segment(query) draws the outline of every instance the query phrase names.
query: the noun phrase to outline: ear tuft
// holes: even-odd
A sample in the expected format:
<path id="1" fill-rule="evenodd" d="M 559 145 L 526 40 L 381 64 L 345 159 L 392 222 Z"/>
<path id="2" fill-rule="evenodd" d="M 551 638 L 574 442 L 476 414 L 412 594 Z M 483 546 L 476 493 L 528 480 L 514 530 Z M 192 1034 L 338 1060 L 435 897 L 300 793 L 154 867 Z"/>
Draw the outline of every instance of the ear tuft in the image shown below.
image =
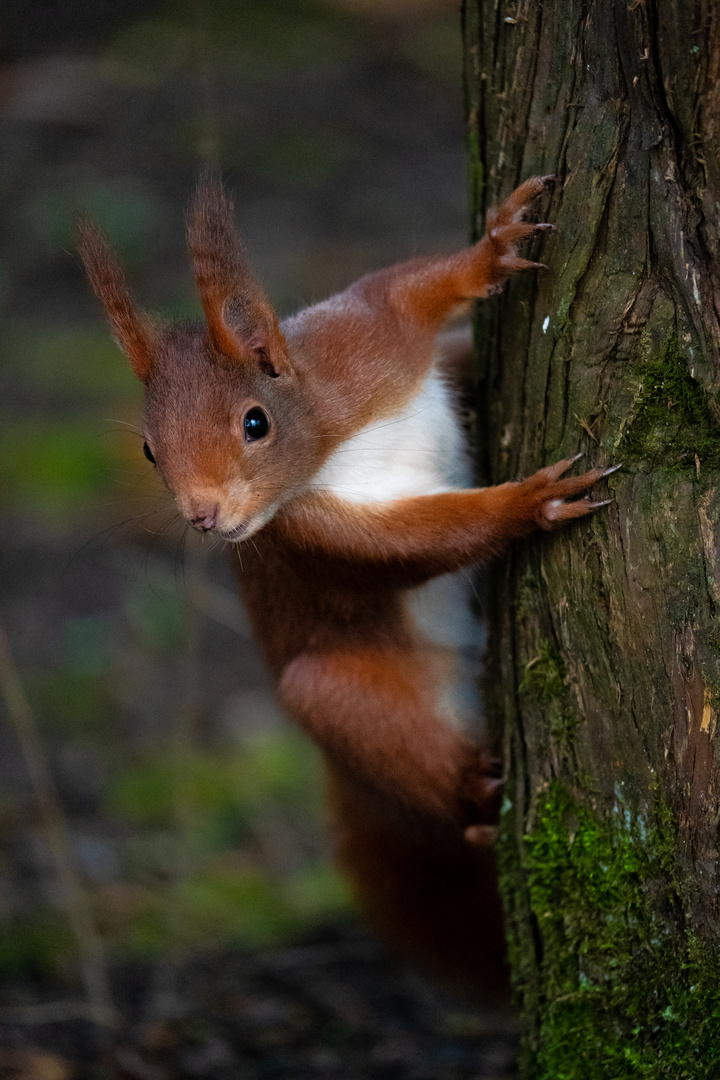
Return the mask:
<path id="1" fill-rule="evenodd" d="M 200 179 L 187 215 L 187 237 L 196 281 L 207 324 L 209 341 L 214 351 L 224 358 L 241 362 L 255 359 L 259 355 L 267 360 L 275 375 L 279 374 L 278 368 L 290 368 L 275 312 L 251 270 L 245 251 L 235 228 L 233 204 L 216 171 L 207 171 Z"/>
<path id="2" fill-rule="evenodd" d="M 143 382 L 147 382 L 151 374 L 159 329 L 146 314 L 136 308 L 124 274 L 115 253 L 111 248 L 105 236 L 94 221 L 87 217 L 81 217 L 77 224 L 78 248 L 90 283 L 96 295 L 103 305 L 109 322 L 117 342 L 125 353 L 136 376 Z"/>

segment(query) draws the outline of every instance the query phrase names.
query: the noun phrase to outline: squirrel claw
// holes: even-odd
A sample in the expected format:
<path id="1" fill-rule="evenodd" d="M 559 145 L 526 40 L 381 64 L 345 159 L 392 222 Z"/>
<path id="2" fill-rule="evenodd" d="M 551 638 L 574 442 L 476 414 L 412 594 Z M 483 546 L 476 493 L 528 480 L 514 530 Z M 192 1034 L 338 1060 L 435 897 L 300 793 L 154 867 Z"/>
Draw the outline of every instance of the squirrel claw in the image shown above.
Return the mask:
<path id="1" fill-rule="evenodd" d="M 496 826 L 475 824 L 466 827 L 464 831 L 464 839 L 475 846 L 487 848 L 492 846 L 496 840 L 498 831 Z"/>
<path id="2" fill-rule="evenodd" d="M 504 784 L 505 782 L 503 778 L 485 777 L 483 781 L 483 788 L 488 797 L 495 795 Z"/>

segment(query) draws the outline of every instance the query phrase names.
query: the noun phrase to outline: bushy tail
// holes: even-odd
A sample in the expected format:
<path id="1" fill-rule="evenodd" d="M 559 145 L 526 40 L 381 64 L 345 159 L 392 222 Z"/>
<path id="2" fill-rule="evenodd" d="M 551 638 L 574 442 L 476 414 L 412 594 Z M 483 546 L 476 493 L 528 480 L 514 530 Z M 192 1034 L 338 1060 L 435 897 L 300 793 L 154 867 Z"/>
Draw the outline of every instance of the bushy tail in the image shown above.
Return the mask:
<path id="1" fill-rule="evenodd" d="M 494 855 L 491 849 L 472 845 L 449 828 L 409 823 L 387 807 L 387 814 L 372 798 L 337 771 L 330 770 L 331 805 L 336 831 L 337 864 L 349 880 L 360 906 L 376 930 L 393 950 L 408 957 L 441 982 L 487 1003 L 506 1004 L 510 993 Z"/>

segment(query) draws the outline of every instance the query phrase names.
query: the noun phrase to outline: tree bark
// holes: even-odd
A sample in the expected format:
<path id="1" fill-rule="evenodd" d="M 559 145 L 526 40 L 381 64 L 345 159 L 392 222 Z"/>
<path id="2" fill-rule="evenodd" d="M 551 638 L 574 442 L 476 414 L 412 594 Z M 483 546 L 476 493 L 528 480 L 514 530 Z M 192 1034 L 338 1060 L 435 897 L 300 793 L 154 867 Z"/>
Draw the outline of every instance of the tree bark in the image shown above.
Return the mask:
<path id="1" fill-rule="evenodd" d="M 716 726 L 720 700 L 720 436 L 719 221 L 720 215 L 720 7 L 712 0 L 465 0 L 466 72 L 473 207 L 478 232 L 485 212 L 528 175 L 555 173 L 561 177 L 537 211 L 559 229 L 543 237 L 535 253 L 549 268 L 513 281 L 500 301 L 480 311 L 478 392 L 483 480 L 498 483 L 583 450 L 583 466 L 624 464 L 596 494 L 616 501 L 584 522 L 519 546 L 496 574 L 490 610 L 491 707 L 504 721 L 508 791 L 501 820 L 500 861 L 511 965 L 525 1023 L 523 1074 L 533 1080 L 720 1077 L 719 777 Z"/>

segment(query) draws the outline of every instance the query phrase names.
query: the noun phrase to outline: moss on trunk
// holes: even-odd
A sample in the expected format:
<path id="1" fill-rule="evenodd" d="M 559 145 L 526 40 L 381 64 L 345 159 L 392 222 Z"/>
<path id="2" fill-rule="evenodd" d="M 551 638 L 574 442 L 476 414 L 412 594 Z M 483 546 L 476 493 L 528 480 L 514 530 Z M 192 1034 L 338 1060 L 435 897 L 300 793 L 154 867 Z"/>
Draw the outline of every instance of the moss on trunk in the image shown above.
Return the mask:
<path id="1" fill-rule="evenodd" d="M 535 1039 L 527 1048 L 526 1072 L 529 1076 L 593 1080 L 674 1077 L 716 1077 L 720 1071 L 718 1020 L 720 1013 L 720 965 L 717 954 L 684 921 L 683 887 L 676 868 L 677 822 L 672 811 L 657 798 L 641 816 L 624 803 L 620 791 L 610 812 L 597 814 L 560 781 L 551 781 L 540 803 L 534 828 L 523 840 L 521 888 L 526 889 L 532 940 L 513 934 L 512 959 L 516 972 L 522 972 L 539 939 L 543 948 L 542 986 L 537 986 L 535 1003 L 540 1019 Z M 504 847 L 503 885 L 508 909 L 513 912 L 517 871 L 514 851 Z M 536 982 L 531 973 L 524 973 L 527 984 Z"/>
<path id="2" fill-rule="evenodd" d="M 478 316 L 481 466 L 487 480 L 497 483 L 582 450 L 588 465 L 624 463 L 597 494 L 616 501 L 592 519 L 518 546 L 493 580 L 490 669 L 502 677 L 489 691 L 492 712 L 504 722 L 508 777 L 500 853 L 512 967 L 525 1019 L 525 1075 L 533 1080 L 720 1076 L 720 1003 L 718 999 L 720 771 L 715 732 L 720 700 L 720 636 L 716 614 L 720 596 L 720 280 L 718 224 L 720 197 L 720 8 L 706 0 L 467 0 L 465 12 L 470 175 L 477 230 L 484 211 L 527 175 L 557 173 L 561 178 L 538 212 L 559 227 L 534 253 L 549 269 L 513 282 L 499 304 L 483 306 Z"/>

